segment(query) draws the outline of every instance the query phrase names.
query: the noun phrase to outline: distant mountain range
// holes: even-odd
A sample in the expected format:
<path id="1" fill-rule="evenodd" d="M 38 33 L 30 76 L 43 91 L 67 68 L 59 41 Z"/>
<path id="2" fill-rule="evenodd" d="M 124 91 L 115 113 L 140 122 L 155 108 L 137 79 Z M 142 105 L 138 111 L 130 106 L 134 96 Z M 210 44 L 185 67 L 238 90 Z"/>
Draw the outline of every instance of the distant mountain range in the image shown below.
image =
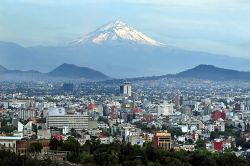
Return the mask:
<path id="1" fill-rule="evenodd" d="M 156 40 L 151 38 L 128 25 L 120 21 L 118 21 L 105 25 L 90 33 L 82 36 L 72 42 L 62 46 L 46 46 L 26 47 L 26 48 L 14 43 L 0 42 L 0 64 L 8 68 L 26 70 L 33 69 L 46 73 L 51 69 L 56 67 L 66 62 L 80 66 L 88 66 L 104 73 L 109 73 L 109 76 L 115 78 L 121 78 L 147 76 L 152 75 L 163 75 L 166 73 L 174 74 L 200 64 L 208 64 L 236 70 L 249 70 L 250 59 L 235 58 L 227 56 L 194 51 L 190 51 L 171 46 L 171 43 L 164 44 Z"/>
<path id="2" fill-rule="evenodd" d="M 68 64 L 64 63 L 56 68 L 50 72 L 46 73 L 42 73 L 37 71 L 31 70 L 27 71 L 13 70 L 9 70 L 2 66 L 0 66 L 0 79 L 8 81 L 70 81 L 68 80 L 75 81 L 77 80 L 82 81 L 103 81 L 120 82 L 124 81 L 149 80 L 158 80 L 166 78 L 185 78 L 198 79 L 207 80 L 226 81 L 230 81 L 234 80 L 239 81 L 250 81 L 250 72 L 233 70 L 229 69 L 219 68 L 212 65 L 206 65 L 202 64 L 195 67 L 176 74 L 170 74 L 158 76 L 140 77 L 135 78 L 117 79 L 113 79 L 109 77 L 101 72 L 85 67 L 79 67 L 72 64 Z"/>
<path id="3" fill-rule="evenodd" d="M 110 79 L 111 78 L 102 73 L 98 71 L 85 67 L 79 67 L 75 65 L 71 64 L 68 64 L 64 63 L 50 72 L 46 73 L 42 73 L 37 71 L 31 70 L 27 71 L 15 70 L 9 70 L 2 66 L 0 66 L 0 78 L 1 80 L 14 81 L 44 81 L 42 80 L 50 81 L 48 80 L 55 81 L 63 81 L 72 80 L 93 81 L 98 81 Z"/>
<path id="4" fill-rule="evenodd" d="M 244 71 L 240 71 L 228 69 L 221 68 L 210 65 L 208 65 L 202 64 L 195 67 L 176 74 L 168 74 L 159 76 L 139 77 L 135 78 L 117 79 L 111 79 L 104 82 L 118 82 L 120 83 L 126 81 L 132 82 L 134 81 L 138 81 L 157 80 L 162 80 L 168 78 L 173 78 L 180 79 L 178 78 L 195 79 L 205 80 L 222 81 L 250 81 L 250 72 Z"/>
<path id="5" fill-rule="evenodd" d="M 71 64 L 67 64 L 65 63 L 63 64 L 52 71 L 46 74 L 53 77 L 57 77 L 68 78 L 75 79 L 84 78 L 90 80 L 104 80 L 109 79 L 109 77 L 102 73 L 98 71 L 91 69 L 87 67 L 79 67 L 75 65 Z"/>
<path id="6" fill-rule="evenodd" d="M 174 77 L 185 78 L 194 78 L 198 79 L 215 80 L 226 81 L 233 80 L 250 81 L 250 72 L 233 70 L 229 69 L 219 68 L 212 65 L 200 65 L 196 67 L 179 73 L 175 75 L 174 76 Z"/>

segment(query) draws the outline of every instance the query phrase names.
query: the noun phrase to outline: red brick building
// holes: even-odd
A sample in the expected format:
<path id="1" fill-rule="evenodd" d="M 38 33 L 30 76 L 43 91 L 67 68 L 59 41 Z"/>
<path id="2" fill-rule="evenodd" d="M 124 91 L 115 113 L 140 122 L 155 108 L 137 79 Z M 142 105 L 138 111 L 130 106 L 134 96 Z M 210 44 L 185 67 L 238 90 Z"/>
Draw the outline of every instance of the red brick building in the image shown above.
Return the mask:
<path id="1" fill-rule="evenodd" d="M 41 153 L 47 153 L 49 149 L 49 146 L 50 140 L 31 140 L 33 141 L 29 140 L 19 140 L 21 141 L 17 141 L 16 146 L 16 153 L 20 154 L 23 155 L 21 154 L 26 154 L 28 151 L 31 143 L 37 142 L 41 143 L 43 148 L 42 147 Z"/>
<path id="2" fill-rule="evenodd" d="M 217 121 L 217 120 L 221 119 L 225 120 L 226 119 L 226 115 L 224 111 L 222 111 L 222 112 L 217 110 L 213 112 L 212 111 L 211 118 L 213 121 Z"/>

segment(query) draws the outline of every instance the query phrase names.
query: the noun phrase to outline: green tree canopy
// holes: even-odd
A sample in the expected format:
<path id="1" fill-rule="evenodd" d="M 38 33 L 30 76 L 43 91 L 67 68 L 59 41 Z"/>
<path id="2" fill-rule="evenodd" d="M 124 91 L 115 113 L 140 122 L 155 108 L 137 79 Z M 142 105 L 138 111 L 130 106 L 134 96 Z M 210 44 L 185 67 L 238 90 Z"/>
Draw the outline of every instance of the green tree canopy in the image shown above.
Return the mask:
<path id="1" fill-rule="evenodd" d="M 41 143 L 37 142 L 32 142 L 29 147 L 28 151 L 32 153 L 37 153 L 35 152 L 41 153 L 41 151 L 43 147 Z"/>

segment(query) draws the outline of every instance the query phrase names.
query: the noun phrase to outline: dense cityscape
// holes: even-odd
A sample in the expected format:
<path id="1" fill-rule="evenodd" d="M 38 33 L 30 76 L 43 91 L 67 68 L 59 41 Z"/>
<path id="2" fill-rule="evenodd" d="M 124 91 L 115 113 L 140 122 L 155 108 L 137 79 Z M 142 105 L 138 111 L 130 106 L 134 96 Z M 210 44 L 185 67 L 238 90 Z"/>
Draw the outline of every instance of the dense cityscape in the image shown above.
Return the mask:
<path id="1" fill-rule="evenodd" d="M 154 150 L 158 149 L 167 152 L 177 153 L 194 152 L 201 151 L 214 154 L 219 153 L 223 154 L 227 153 L 242 158 L 248 158 L 250 145 L 250 123 L 249 119 L 250 107 L 250 84 L 246 82 L 201 80 L 197 79 L 182 79 L 167 78 L 156 80 L 133 80 L 129 82 L 122 80 L 111 80 L 99 82 L 74 83 L 52 82 L 1 82 L 1 93 L 0 100 L 1 114 L 0 143 L 2 148 L 20 155 L 30 156 L 40 160 L 49 159 L 53 162 L 61 162 L 65 164 L 75 163 L 88 164 L 93 163 L 100 165 L 94 158 L 102 154 L 86 151 L 86 146 L 93 144 L 114 146 L 114 144 L 134 146 L 140 148 L 150 147 Z M 136 162 L 145 163 L 143 156 L 138 151 Z"/>

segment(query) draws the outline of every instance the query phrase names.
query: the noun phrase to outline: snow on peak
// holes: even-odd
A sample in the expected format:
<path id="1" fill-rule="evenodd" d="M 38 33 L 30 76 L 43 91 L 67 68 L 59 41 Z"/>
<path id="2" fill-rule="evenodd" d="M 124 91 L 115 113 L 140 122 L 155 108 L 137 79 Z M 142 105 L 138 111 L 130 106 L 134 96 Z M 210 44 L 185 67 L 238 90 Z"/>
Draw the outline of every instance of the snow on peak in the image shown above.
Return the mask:
<path id="1" fill-rule="evenodd" d="M 121 21 L 116 21 L 111 23 L 110 23 L 103 26 L 97 29 L 97 30 L 82 37 L 74 43 L 76 43 L 81 44 L 90 42 L 96 44 L 101 44 L 106 42 L 125 41 L 141 44 L 144 44 L 158 46 L 164 45 L 163 44 L 159 42 L 154 40 L 140 32 L 131 27 L 125 23 Z"/>

